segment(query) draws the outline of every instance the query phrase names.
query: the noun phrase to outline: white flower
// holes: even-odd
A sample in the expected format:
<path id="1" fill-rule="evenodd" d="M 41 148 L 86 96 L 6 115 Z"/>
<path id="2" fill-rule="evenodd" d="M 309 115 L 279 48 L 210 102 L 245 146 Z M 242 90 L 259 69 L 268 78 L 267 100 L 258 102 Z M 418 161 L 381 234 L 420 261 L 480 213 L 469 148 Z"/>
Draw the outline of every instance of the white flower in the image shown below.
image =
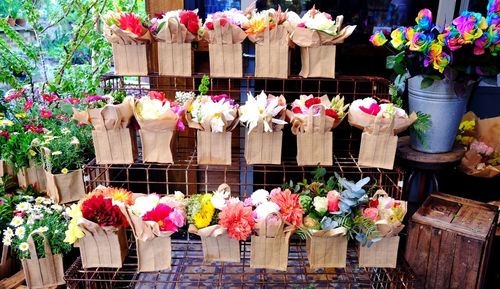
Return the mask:
<path id="1" fill-rule="evenodd" d="M 42 203 L 46 198 L 42 197 L 38 197 L 35 199 L 35 203 L 38 204 Z"/>
<path id="2" fill-rule="evenodd" d="M 66 134 L 70 133 L 70 130 L 69 129 L 65 127 L 66 128 L 62 128 L 61 131 L 61 133 L 66 135 Z"/>
<path id="3" fill-rule="evenodd" d="M 368 98 L 361 99 L 357 99 L 352 102 L 350 108 L 353 111 L 357 111 L 363 113 L 359 108 L 360 107 L 368 108 L 373 104 L 377 104 L 377 101 L 374 99 L 370 97 L 366 97 Z"/>
<path id="4" fill-rule="evenodd" d="M 16 207 L 16 210 L 19 211 L 23 212 L 29 210 L 31 208 L 31 204 L 27 202 L 21 202 L 23 203 L 19 203 Z"/>
<path id="5" fill-rule="evenodd" d="M 339 27 L 336 24 L 334 20 L 332 20 L 330 15 L 326 13 L 322 13 L 317 10 L 313 8 L 306 13 L 302 18 L 302 20 L 307 28 L 324 32 L 331 35 L 336 35 Z"/>
<path id="6" fill-rule="evenodd" d="M 19 217 L 20 216 L 15 216 L 10 223 L 10 226 L 17 227 L 23 224 L 24 222 L 23 218 Z"/>
<path id="7" fill-rule="evenodd" d="M 19 249 L 22 251 L 26 251 L 30 248 L 29 247 L 28 243 L 24 242 L 23 242 L 19 245 Z"/>
<path id="8" fill-rule="evenodd" d="M 326 197 L 322 197 L 316 196 L 313 201 L 313 205 L 316 211 L 320 213 L 324 213 L 327 211 L 328 207 L 328 198 Z"/>
<path id="9" fill-rule="evenodd" d="M 60 212 L 64 209 L 63 208 L 62 206 L 58 204 L 55 204 L 51 206 L 52 209 L 56 211 Z"/>
<path id="10" fill-rule="evenodd" d="M 31 146 L 37 146 L 41 144 L 41 143 L 40 139 L 36 138 L 34 138 L 31 142 Z"/>
<path id="11" fill-rule="evenodd" d="M 256 219 L 259 220 L 266 217 L 268 215 L 274 213 L 278 213 L 280 210 L 279 206 L 276 203 L 268 201 L 263 203 L 262 203 L 256 207 L 255 211 L 254 211 L 256 215 Z"/>
<path id="12" fill-rule="evenodd" d="M 170 101 L 167 101 L 163 104 L 161 100 L 156 99 L 152 99 L 148 97 L 142 97 L 137 103 L 135 109 L 136 115 L 143 120 L 156 120 L 161 118 L 165 116 L 165 114 L 171 111 Z"/>
<path id="13" fill-rule="evenodd" d="M 192 120 L 198 123 L 203 124 L 209 124 L 212 132 L 224 132 L 226 124 L 230 124 L 235 118 L 236 112 L 235 108 L 231 101 L 224 99 L 214 102 L 210 96 L 203 95 L 196 98 L 196 99 L 191 105 L 191 112 Z"/>
<path id="14" fill-rule="evenodd" d="M 379 113 L 384 113 L 388 110 L 390 110 L 394 109 L 396 118 L 408 118 L 408 116 L 406 112 L 403 109 L 396 107 L 392 104 L 383 103 L 385 104 L 380 104 L 380 107 L 381 109 Z"/>
<path id="15" fill-rule="evenodd" d="M 230 192 L 226 191 L 214 191 L 211 200 L 212 204 L 216 209 L 221 210 L 225 207 L 227 206 L 226 201 L 230 196 Z"/>
<path id="16" fill-rule="evenodd" d="M 52 156 L 61 155 L 62 155 L 62 152 L 60 151 L 55 151 L 51 153 Z"/>
<path id="17" fill-rule="evenodd" d="M 71 138 L 70 144 L 77 146 L 81 145 L 80 144 L 80 142 L 78 138 L 74 136 Z"/>
<path id="18" fill-rule="evenodd" d="M 239 200 L 239 198 L 235 197 L 230 197 L 228 201 L 227 200 L 227 204 L 236 204 L 242 201 Z"/>
<path id="19" fill-rule="evenodd" d="M 9 227 L 3 231 L 3 235 L 5 236 L 12 237 L 14 234 L 13 230 Z"/>
<path id="20" fill-rule="evenodd" d="M 269 192 L 263 189 L 260 189 L 251 194 L 252 205 L 256 206 L 263 203 L 268 202 Z"/>
<path id="21" fill-rule="evenodd" d="M 10 236 L 4 236 L 4 239 L 3 237 L 2 243 L 6 246 L 10 246 L 12 242 L 12 237 Z"/>
<path id="22" fill-rule="evenodd" d="M 282 111 L 285 109 L 286 105 L 283 97 L 268 97 L 263 91 L 255 97 L 250 93 L 247 94 L 247 101 L 240 109 L 240 121 L 248 127 L 249 134 L 258 124 L 263 123 L 264 127 L 264 132 L 272 132 L 273 130 L 269 123 L 270 122 L 277 124 L 286 124 L 286 122 L 282 120 L 274 118 Z"/>
<path id="23" fill-rule="evenodd" d="M 183 193 L 179 191 L 175 191 L 174 193 L 174 197 L 176 201 L 180 201 L 184 200 L 185 196 L 185 194 L 183 194 Z"/>
<path id="24" fill-rule="evenodd" d="M 21 227 L 16 228 L 15 233 L 16 236 L 20 239 L 24 238 L 24 237 L 26 230 L 24 227 L 20 226 Z"/>
<path id="25" fill-rule="evenodd" d="M 42 203 L 46 205 L 52 204 L 53 203 L 51 199 L 47 198 L 45 198 Z"/>
<path id="26" fill-rule="evenodd" d="M 49 228 L 47 226 L 43 226 L 37 229 L 38 231 L 38 232 L 42 233 L 47 232 Z"/>
<path id="27" fill-rule="evenodd" d="M 158 204 L 160 200 L 160 197 L 156 194 L 150 194 L 150 195 L 139 197 L 136 199 L 134 204 L 130 208 L 134 214 L 140 217 L 141 217 L 148 212 L 155 208 Z"/>

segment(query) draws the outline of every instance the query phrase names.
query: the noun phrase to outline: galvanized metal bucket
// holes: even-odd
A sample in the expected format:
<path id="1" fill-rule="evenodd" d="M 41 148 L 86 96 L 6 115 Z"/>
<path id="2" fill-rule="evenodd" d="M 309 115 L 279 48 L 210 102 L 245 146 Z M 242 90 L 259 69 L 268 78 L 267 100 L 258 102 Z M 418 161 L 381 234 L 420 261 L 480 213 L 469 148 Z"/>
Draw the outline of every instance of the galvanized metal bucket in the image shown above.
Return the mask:
<path id="1" fill-rule="evenodd" d="M 467 103 L 472 87 L 468 87 L 462 95 L 458 95 L 454 88 L 453 82 L 446 79 L 434 82 L 429 88 L 421 89 L 421 82 L 423 77 L 419 75 L 408 79 L 408 85 L 409 111 L 421 112 L 430 115 L 432 124 L 425 134 L 423 143 L 418 139 L 414 132 L 410 130 L 411 145 L 413 149 L 423 152 L 430 153 L 444 153 L 452 150 L 455 138 L 461 119 L 465 112 Z"/>

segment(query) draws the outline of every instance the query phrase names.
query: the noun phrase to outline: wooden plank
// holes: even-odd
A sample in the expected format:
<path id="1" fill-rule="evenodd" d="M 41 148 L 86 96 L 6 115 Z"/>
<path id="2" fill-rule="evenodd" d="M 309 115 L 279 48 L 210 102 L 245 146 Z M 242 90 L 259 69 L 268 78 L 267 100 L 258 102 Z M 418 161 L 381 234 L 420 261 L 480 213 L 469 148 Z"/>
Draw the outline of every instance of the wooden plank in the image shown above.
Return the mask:
<path id="1" fill-rule="evenodd" d="M 427 272 L 426 272 L 429 259 L 429 252 L 431 240 L 431 228 L 428 226 L 421 226 L 420 231 L 420 235 L 418 241 L 416 257 L 415 262 L 415 266 L 411 268 L 414 270 L 416 275 L 422 280 L 426 279 Z"/>
<path id="2" fill-rule="evenodd" d="M 1 281 L 0 282 L 0 288 L 5 289 L 11 289 L 15 288 L 24 283 L 25 279 L 25 276 L 23 271 L 20 271 L 18 272 L 12 276 Z"/>
<path id="3" fill-rule="evenodd" d="M 462 236 L 458 236 L 457 239 L 456 250 L 454 256 L 453 264 L 453 268 L 450 280 L 450 289 L 471 289 L 475 287 L 466 287 L 467 276 L 469 272 L 470 263 L 474 262 L 470 259 L 477 259 L 478 256 L 473 256 L 474 252 L 469 247 L 470 239 Z M 474 277 L 474 284 L 476 280 Z"/>
<path id="4" fill-rule="evenodd" d="M 417 249 L 418 242 L 420 231 L 420 225 L 411 221 L 410 221 L 409 225 L 407 242 L 405 250 L 405 258 L 411 267 L 415 266 L 414 265 Z"/>
<path id="5" fill-rule="evenodd" d="M 467 265 L 467 270 L 465 275 L 465 279 L 464 288 L 470 288 L 472 289 L 481 287 L 475 285 L 478 284 L 479 270 L 480 265 L 481 255 L 483 248 L 484 243 L 478 240 L 470 239 L 462 241 L 466 242 L 466 247 L 469 252 L 466 257 Z"/>
<path id="6" fill-rule="evenodd" d="M 455 243 L 457 235 L 453 232 L 447 231 L 442 231 L 441 234 L 440 254 L 438 255 L 437 264 L 436 274 L 437 276 L 434 288 L 438 288 L 445 289 L 449 288 L 449 281 L 452 270 L 454 269 L 452 265 L 453 265 L 455 253 Z"/>
<path id="7" fill-rule="evenodd" d="M 443 278 L 437 274 L 438 263 L 437 261 L 440 255 L 440 249 L 442 233 L 440 229 L 433 228 L 431 234 L 432 234 L 430 247 L 429 252 L 429 257 L 427 267 L 427 274 L 425 282 L 427 288 L 435 288 L 436 278 Z"/>
<path id="8" fill-rule="evenodd" d="M 146 3 L 146 11 L 148 15 L 152 18 L 152 16 L 156 13 L 158 13 L 164 11 L 169 11 L 173 10 L 182 9 L 184 8 L 184 1 L 182 0 L 147 0 Z"/>

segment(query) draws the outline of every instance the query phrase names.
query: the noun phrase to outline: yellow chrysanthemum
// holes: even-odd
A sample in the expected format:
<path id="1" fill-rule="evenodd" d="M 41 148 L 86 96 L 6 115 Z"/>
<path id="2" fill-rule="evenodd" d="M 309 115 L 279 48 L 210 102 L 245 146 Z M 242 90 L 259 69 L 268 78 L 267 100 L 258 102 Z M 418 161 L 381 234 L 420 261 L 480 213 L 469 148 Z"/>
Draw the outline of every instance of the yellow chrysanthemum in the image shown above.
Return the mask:
<path id="1" fill-rule="evenodd" d="M 397 206 L 399 207 L 394 207 L 391 209 L 393 212 L 394 213 L 390 216 L 389 221 L 391 223 L 398 222 L 396 221 L 402 222 L 406 212 L 405 211 L 402 207 L 403 206 Z"/>
<path id="2" fill-rule="evenodd" d="M 210 225 L 211 222 L 214 214 L 215 213 L 215 209 L 210 201 L 209 202 L 205 202 L 201 209 L 198 213 L 193 216 L 193 218 L 195 225 L 198 229 L 204 228 Z M 207 194 L 202 197 L 202 204 L 204 198 Z"/>
<path id="3" fill-rule="evenodd" d="M 27 116 L 27 114 L 25 113 L 19 113 L 15 114 L 15 117 L 21 119 L 26 118 Z"/>
<path id="4" fill-rule="evenodd" d="M 103 189 L 102 188 L 101 192 L 105 197 L 109 197 L 116 201 L 122 202 L 123 203 L 127 205 L 132 205 L 133 203 L 132 197 L 133 197 L 132 193 L 125 189 L 123 188 L 107 187 Z"/>

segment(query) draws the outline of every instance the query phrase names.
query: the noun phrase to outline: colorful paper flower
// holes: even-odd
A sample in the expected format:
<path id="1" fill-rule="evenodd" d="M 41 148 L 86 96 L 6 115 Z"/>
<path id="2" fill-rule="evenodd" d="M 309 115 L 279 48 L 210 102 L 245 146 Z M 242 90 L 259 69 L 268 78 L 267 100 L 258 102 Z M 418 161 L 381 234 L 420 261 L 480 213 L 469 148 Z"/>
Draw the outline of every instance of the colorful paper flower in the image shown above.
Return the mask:
<path id="1" fill-rule="evenodd" d="M 448 54 L 444 52 L 442 52 L 435 58 L 434 59 L 433 64 L 433 68 L 437 70 L 441 73 L 443 73 L 444 69 L 450 64 L 451 60 L 451 56 Z"/>
<path id="2" fill-rule="evenodd" d="M 250 236 L 255 225 L 255 222 L 252 216 L 252 211 L 251 207 L 245 207 L 242 202 L 238 202 L 233 204 L 229 204 L 223 209 L 221 211 L 219 215 L 219 225 L 227 229 L 229 237 L 234 239 L 241 240 L 245 240 Z"/>
<path id="3" fill-rule="evenodd" d="M 390 43 L 394 48 L 399 49 L 403 48 L 406 44 L 408 40 L 406 39 L 405 34 L 405 28 L 401 26 L 391 32 L 390 37 L 391 35 L 391 39 Z"/>
<path id="4" fill-rule="evenodd" d="M 384 34 L 381 32 L 377 32 L 371 36 L 369 41 L 375 46 L 381 46 L 385 44 L 388 41 Z"/>
<path id="5" fill-rule="evenodd" d="M 433 39 L 424 33 L 419 32 L 415 32 L 409 42 L 409 49 L 412 51 L 422 52 L 426 51 L 427 48 L 429 44 L 432 40 Z"/>
<path id="6" fill-rule="evenodd" d="M 483 34 L 483 30 L 487 30 L 487 26 L 486 19 L 479 13 L 471 12 L 467 11 L 463 11 L 461 15 L 453 20 L 452 24 L 453 23 L 456 27 L 463 39 L 465 44 L 469 44 L 476 39 L 478 39 Z"/>
<path id="7" fill-rule="evenodd" d="M 428 9 L 423 9 L 419 11 L 417 16 L 415 20 L 417 24 L 417 26 L 425 31 L 428 31 L 432 29 L 433 27 L 432 20 L 432 12 Z"/>

